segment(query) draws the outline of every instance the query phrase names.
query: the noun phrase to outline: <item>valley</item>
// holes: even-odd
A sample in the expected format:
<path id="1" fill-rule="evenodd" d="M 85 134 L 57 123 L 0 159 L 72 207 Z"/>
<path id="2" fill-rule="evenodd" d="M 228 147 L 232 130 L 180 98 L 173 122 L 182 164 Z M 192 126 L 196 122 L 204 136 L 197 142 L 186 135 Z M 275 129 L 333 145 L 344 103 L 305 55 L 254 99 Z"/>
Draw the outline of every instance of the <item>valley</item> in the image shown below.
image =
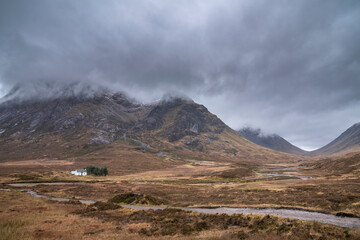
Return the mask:
<path id="1" fill-rule="evenodd" d="M 0 138 L 0 205 L 1 209 L 0 233 L 8 239 L 22 239 L 71 238 L 67 233 L 85 239 L 262 239 L 323 239 L 358 239 L 360 235 L 360 169 L 358 152 L 345 155 L 322 155 L 311 156 L 298 149 L 279 136 L 260 138 L 262 146 L 255 144 L 248 134 L 248 139 L 229 127 L 203 106 L 188 99 L 175 98 L 144 106 L 129 99 L 124 95 L 100 91 L 95 97 L 74 96 L 26 104 L 10 101 L 0 106 L 0 124 L 2 131 Z M 77 169 L 83 169 L 88 166 L 106 167 L 109 174 L 104 176 L 87 175 L 78 177 L 69 173 Z M 351 142 L 356 147 L 357 141 L 347 140 L 347 148 Z"/>
<path id="2" fill-rule="evenodd" d="M 181 160 L 174 165 L 156 170 L 142 171 L 137 173 L 112 175 L 99 177 L 91 176 L 73 176 L 66 172 L 59 170 L 56 165 L 48 165 L 48 173 L 44 176 L 42 171 L 26 169 L 22 163 L 11 165 L 12 169 L 16 168 L 22 175 L 2 174 L 1 179 L 0 203 L 4 209 L 19 207 L 13 199 L 10 203 L 8 198 L 23 199 L 30 202 L 35 201 L 41 206 L 47 206 L 44 211 L 52 217 L 54 213 L 50 206 L 54 206 L 75 219 L 79 216 L 87 221 L 100 221 L 104 224 L 95 224 L 97 229 L 90 237 L 99 239 L 106 238 L 121 238 L 116 229 L 121 228 L 124 239 L 131 236 L 139 239 L 155 237 L 165 239 L 169 236 L 181 239 L 201 239 L 209 233 L 221 239 L 225 236 L 229 239 L 237 239 L 239 231 L 250 239 L 257 239 L 266 234 L 275 239 L 284 239 L 292 235 L 294 240 L 324 236 L 328 239 L 337 239 L 342 233 L 350 239 L 357 239 L 360 235 L 356 222 L 360 220 L 360 180 L 356 175 L 342 174 L 330 176 L 327 172 L 312 166 L 311 164 L 295 163 L 252 165 L 200 160 Z M 204 220 L 210 214 L 218 213 L 213 221 L 217 222 L 222 213 L 235 214 L 234 216 L 249 216 L 249 224 L 241 227 L 234 225 L 226 229 L 215 227 L 199 231 L 189 230 L 189 237 L 179 224 L 179 230 L 174 229 L 169 232 L 153 233 L 144 231 L 152 228 L 147 215 L 163 210 L 166 217 L 168 207 L 177 211 L 185 211 L 179 215 L 199 216 Z M 129 206 L 122 202 L 121 209 L 95 210 L 86 214 L 88 206 L 97 202 L 109 202 L 114 196 L 132 193 L 157 198 L 162 203 L 157 207 L 148 202 Z M 41 228 L 34 223 L 23 223 L 25 227 L 20 227 L 17 232 L 31 238 L 38 236 L 33 228 L 40 228 L 44 236 L 53 230 Z M 114 223 L 118 220 L 144 211 L 151 211 L 142 217 L 137 217 L 136 223 Z M 250 222 L 255 221 L 264 221 L 269 215 L 272 223 L 255 231 Z M 289 218 L 295 220 L 283 233 L 278 228 Z M 23 219 L 23 213 L 6 211 L 2 214 L 11 214 L 13 219 Z M 295 237 L 296 229 L 309 229 L 305 238 L 303 234 Z M 34 199 L 37 194 L 49 197 Z M 172 213 L 168 217 L 177 219 L 177 214 Z M 335 218 L 323 216 L 320 214 L 332 214 Z M 168 228 L 168 223 L 158 223 L 163 227 Z M 70 202 L 57 203 L 59 198 Z M 313 218 L 307 216 L 302 210 L 308 211 Z M 340 230 L 337 224 L 350 230 Z M 74 212 L 85 211 L 82 215 Z M 27 214 L 38 214 L 34 211 Z M 9 163 L 2 166 L 10 167 Z M 85 232 L 82 237 L 88 236 Z"/>
<path id="3" fill-rule="evenodd" d="M 0 240 L 321 240 L 360 240 L 360 27 L 360 1 L 343 1 L 329 0 L 307 1 L 222 0 L 196 1 L 142 0 L 138 1 L 96 0 L 0 0 Z"/>

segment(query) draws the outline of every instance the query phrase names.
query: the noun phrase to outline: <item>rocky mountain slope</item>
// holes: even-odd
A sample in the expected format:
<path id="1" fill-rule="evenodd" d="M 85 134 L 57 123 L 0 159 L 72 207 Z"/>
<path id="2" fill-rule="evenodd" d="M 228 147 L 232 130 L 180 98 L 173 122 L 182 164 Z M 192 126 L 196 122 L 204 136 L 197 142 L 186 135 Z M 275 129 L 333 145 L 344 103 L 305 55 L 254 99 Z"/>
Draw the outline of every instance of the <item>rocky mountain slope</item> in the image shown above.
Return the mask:
<path id="1" fill-rule="evenodd" d="M 278 151 L 292 154 L 301 155 L 306 155 L 309 153 L 293 145 L 286 140 L 280 136 L 276 134 L 272 134 L 270 135 L 262 133 L 261 129 L 255 129 L 247 127 L 238 131 L 240 134 L 242 136 L 248 140 L 258 145 Z"/>
<path id="2" fill-rule="evenodd" d="M 338 137 L 334 140 L 325 146 L 317 150 L 311 152 L 311 155 L 337 155 L 360 151 L 360 123 L 357 123 L 352 126 L 344 132 Z"/>
<path id="3" fill-rule="evenodd" d="M 74 135 L 83 131 L 89 131 L 91 136 L 95 136 L 88 144 L 105 143 L 109 143 L 115 140 L 115 133 L 123 133 L 130 127 L 134 125 L 138 118 L 142 118 L 146 112 L 147 108 L 129 101 L 121 94 L 105 94 L 95 96 L 90 99 L 83 96 L 75 96 L 43 101 L 28 101 L 20 103 L 13 101 L 3 103 L 0 107 L 0 130 L 2 138 L 27 140 L 41 137 L 45 135 L 63 133 L 67 135 Z"/>
<path id="4" fill-rule="evenodd" d="M 204 159 L 209 160 L 258 163 L 263 162 L 279 162 L 298 161 L 293 156 L 271 150 L 257 145 L 239 136 L 237 132 L 231 129 L 216 116 L 210 113 L 205 107 L 190 100 L 176 98 L 149 105 L 139 104 L 120 93 L 112 93 L 108 91 L 100 91 L 93 95 L 79 94 L 68 94 L 45 99 L 29 99 L 25 101 L 11 100 L 3 102 L 0 106 L 0 161 L 19 160 L 46 158 L 87 159 L 93 158 L 110 159 L 117 162 L 119 156 L 125 156 L 130 161 L 138 161 L 140 165 L 142 160 L 133 158 L 141 153 L 148 158 L 190 159 Z"/>

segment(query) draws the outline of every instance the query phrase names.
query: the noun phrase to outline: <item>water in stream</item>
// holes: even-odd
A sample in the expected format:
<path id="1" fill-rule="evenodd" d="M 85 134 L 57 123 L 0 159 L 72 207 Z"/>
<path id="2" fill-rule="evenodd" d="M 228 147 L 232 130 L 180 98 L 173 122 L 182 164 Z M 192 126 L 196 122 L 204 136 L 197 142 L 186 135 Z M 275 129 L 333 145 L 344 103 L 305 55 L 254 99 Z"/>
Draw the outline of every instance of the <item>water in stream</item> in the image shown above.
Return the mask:
<path id="1" fill-rule="evenodd" d="M 313 177 L 311 176 L 304 176 L 295 174 L 285 173 L 283 172 L 297 172 L 300 170 L 298 169 L 293 167 L 289 167 L 287 168 L 283 168 L 265 169 L 260 169 L 254 173 L 258 174 L 256 175 L 262 175 L 264 176 L 263 179 L 270 178 L 281 177 L 298 178 L 296 179 L 306 180 L 313 179 Z"/>
<path id="2" fill-rule="evenodd" d="M 306 221 L 315 221 L 323 223 L 330 224 L 346 228 L 355 229 L 360 229 L 360 218 L 350 217 L 342 217 L 334 215 L 311 211 L 292 209 L 268 208 L 258 208 L 236 207 L 225 207 L 211 208 L 199 207 L 197 208 L 179 208 L 179 209 L 201 213 L 210 214 L 249 214 L 270 215 L 287 218 L 291 218 Z M 75 199 L 61 198 L 57 198 L 45 195 L 39 194 L 34 191 L 30 190 L 19 190 L 34 197 L 39 197 L 61 202 L 74 200 Z M 123 207 L 132 209 L 143 210 L 159 210 L 164 209 L 167 207 L 152 206 L 130 205 L 122 205 Z M 78 200 L 82 203 L 87 204 L 91 204 L 96 202 L 93 200 Z M 6 191 L 11 191 L 8 189 L 0 189 Z"/>
<path id="3" fill-rule="evenodd" d="M 256 208 L 234 207 L 225 207 L 209 208 L 201 207 L 199 208 L 180 208 L 183 210 L 191 211 L 200 213 L 211 214 L 250 214 L 269 215 L 287 218 L 291 218 L 306 221 L 315 221 L 338 226 L 346 228 L 355 229 L 360 229 L 360 218 L 344 217 L 340 217 L 335 215 L 303 210 L 292 209 L 270 208 Z M 122 205 L 123 207 L 132 209 L 143 210 L 154 210 L 165 209 L 165 207 L 150 206 L 130 205 Z"/>

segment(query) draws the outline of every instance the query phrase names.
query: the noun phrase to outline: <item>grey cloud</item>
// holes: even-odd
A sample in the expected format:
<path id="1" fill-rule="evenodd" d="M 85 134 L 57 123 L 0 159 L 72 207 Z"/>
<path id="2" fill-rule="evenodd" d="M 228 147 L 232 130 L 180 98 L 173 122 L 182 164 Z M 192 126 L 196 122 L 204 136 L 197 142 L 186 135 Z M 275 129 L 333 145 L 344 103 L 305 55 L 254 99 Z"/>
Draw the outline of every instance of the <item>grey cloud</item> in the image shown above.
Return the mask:
<path id="1" fill-rule="evenodd" d="M 240 128 L 247 124 L 281 135 L 296 145 L 312 148 L 324 145 L 353 123 L 360 121 L 360 108 L 360 44 L 360 3 L 356 1 L 307 0 L 303 1 L 267 1 L 263 0 L 227 1 L 214 0 L 204 1 L 104 1 L 36 0 L 32 1 L 6 0 L 0 2 L 0 83 L 3 91 L 17 84 L 31 86 L 39 81 L 52 82 L 58 86 L 80 81 L 126 91 L 130 95 L 142 101 L 154 101 L 167 92 L 176 92 L 187 95 L 205 105 L 233 128 Z M 30 90 L 30 95 L 37 90 Z"/>

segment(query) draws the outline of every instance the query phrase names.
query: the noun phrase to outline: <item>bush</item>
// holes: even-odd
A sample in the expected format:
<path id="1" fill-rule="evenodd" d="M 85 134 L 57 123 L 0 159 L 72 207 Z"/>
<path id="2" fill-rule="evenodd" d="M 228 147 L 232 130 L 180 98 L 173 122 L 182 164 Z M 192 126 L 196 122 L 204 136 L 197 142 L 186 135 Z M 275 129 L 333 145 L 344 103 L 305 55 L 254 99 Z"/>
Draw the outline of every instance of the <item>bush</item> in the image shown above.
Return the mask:
<path id="1" fill-rule="evenodd" d="M 205 221 L 201 221 L 203 222 L 199 222 L 195 224 L 195 227 L 196 231 L 208 230 L 209 228 L 209 227 Z"/>
<path id="2" fill-rule="evenodd" d="M 105 166 L 105 168 L 101 168 L 94 166 L 89 166 L 85 167 L 85 168 L 87 172 L 87 174 L 91 174 L 97 176 L 107 176 L 108 174 L 108 170 Z"/>
<path id="3" fill-rule="evenodd" d="M 108 201 L 115 203 L 135 204 L 155 205 L 159 205 L 166 204 L 166 201 L 153 197 L 149 195 L 133 193 L 123 193 L 125 194 L 120 194 L 115 196 L 111 199 Z"/>
<path id="4" fill-rule="evenodd" d="M 186 224 L 187 225 L 182 226 L 181 231 L 182 234 L 185 235 L 190 235 L 194 230 L 191 226 Z M 200 229 L 199 231 L 201 231 Z"/>
<path id="5" fill-rule="evenodd" d="M 101 211 L 108 210 L 113 210 L 117 209 L 122 208 L 122 207 L 113 203 L 109 202 L 104 202 L 99 201 L 95 202 L 96 203 L 90 205 L 90 207 L 96 207 L 96 209 Z"/>
<path id="6" fill-rule="evenodd" d="M 237 238 L 241 240 L 245 239 L 249 237 L 250 236 L 243 231 L 244 230 L 239 231 L 237 234 Z"/>
<path id="7" fill-rule="evenodd" d="M 80 214 L 85 214 L 93 212 L 110 210 L 121 209 L 122 207 L 113 203 L 109 202 L 104 202 L 98 201 L 94 203 L 89 205 L 85 208 L 75 210 L 73 213 Z"/>

